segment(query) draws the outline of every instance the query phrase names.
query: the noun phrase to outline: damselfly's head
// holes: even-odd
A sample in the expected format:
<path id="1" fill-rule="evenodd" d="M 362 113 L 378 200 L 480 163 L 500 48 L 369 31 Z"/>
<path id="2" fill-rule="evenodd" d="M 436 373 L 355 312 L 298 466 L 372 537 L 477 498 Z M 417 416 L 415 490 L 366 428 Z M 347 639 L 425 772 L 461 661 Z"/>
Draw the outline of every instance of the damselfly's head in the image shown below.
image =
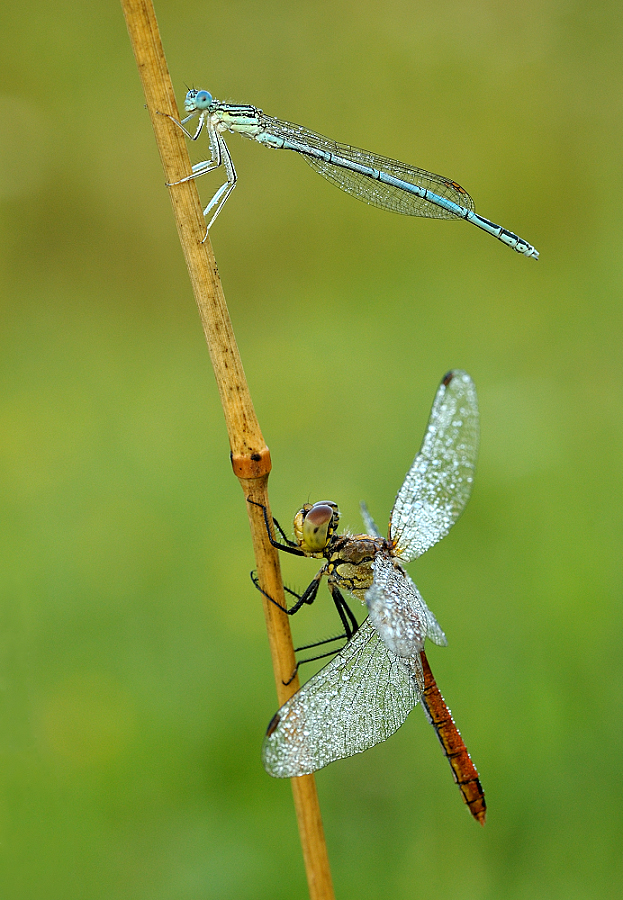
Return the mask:
<path id="1" fill-rule="evenodd" d="M 185 109 L 187 113 L 193 113 L 197 111 L 201 112 L 210 108 L 214 101 L 214 99 L 210 93 L 204 90 L 191 89 L 187 93 L 185 100 Z"/>
<path id="2" fill-rule="evenodd" d="M 294 519 L 293 528 L 295 538 L 298 545 L 306 554 L 322 556 L 323 552 L 337 528 L 340 514 L 336 503 L 329 501 L 321 501 L 314 504 L 306 504 L 299 510 Z"/>

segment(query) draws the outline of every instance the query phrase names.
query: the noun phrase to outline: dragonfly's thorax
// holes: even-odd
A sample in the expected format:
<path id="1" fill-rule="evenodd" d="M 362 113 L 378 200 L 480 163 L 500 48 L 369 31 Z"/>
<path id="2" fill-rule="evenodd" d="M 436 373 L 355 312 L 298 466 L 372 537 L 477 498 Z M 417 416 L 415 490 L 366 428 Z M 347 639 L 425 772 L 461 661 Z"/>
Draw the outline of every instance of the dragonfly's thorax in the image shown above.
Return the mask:
<path id="1" fill-rule="evenodd" d="M 376 555 L 380 552 L 387 552 L 388 545 L 385 539 L 361 534 L 336 536 L 330 541 L 324 554 L 327 560 L 326 572 L 329 583 L 349 592 L 363 602 L 365 601 L 365 592 L 372 586 L 373 576 L 373 563 Z"/>

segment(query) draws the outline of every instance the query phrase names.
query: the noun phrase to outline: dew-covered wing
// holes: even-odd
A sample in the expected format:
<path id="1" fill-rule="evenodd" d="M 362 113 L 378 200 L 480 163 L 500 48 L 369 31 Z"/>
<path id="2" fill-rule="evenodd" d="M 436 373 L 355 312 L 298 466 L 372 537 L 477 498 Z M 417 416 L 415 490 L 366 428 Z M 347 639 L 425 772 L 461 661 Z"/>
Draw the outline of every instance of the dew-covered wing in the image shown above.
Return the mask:
<path id="1" fill-rule="evenodd" d="M 374 574 L 373 582 L 365 596 L 370 621 L 391 653 L 403 659 L 416 658 L 423 648 L 426 637 L 441 645 L 448 644 L 445 636 L 435 618 L 426 605 L 415 584 L 401 567 L 392 557 L 377 553 L 373 564 Z"/>
<path id="2" fill-rule="evenodd" d="M 420 653 L 424 646 L 428 624 L 425 608 L 417 590 L 404 571 L 391 557 L 377 554 L 373 563 L 374 576 L 372 584 L 365 596 L 370 620 L 380 635 L 383 642 L 393 654 L 402 658 L 412 657 Z"/>
<path id="3" fill-rule="evenodd" d="M 432 642 L 440 646 L 447 646 L 448 644 L 447 638 L 440 626 L 434 615 L 425 603 L 420 595 L 426 611 L 428 625 L 427 636 Z"/>
<path id="4" fill-rule="evenodd" d="M 418 557 L 447 534 L 462 512 L 471 493 L 478 448 L 479 433 L 478 408 L 475 387 L 469 375 L 461 370 L 453 370 L 444 377 L 436 395 L 422 446 L 413 463 L 397 496 L 390 518 L 390 535 L 396 546 L 396 554 L 404 563 Z"/>
<path id="5" fill-rule="evenodd" d="M 312 773 L 336 760 L 361 752 L 388 738 L 402 725 L 410 711 L 419 702 L 423 685 L 420 660 L 401 660 L 391 653 L 383 643 L 368 618 L 342 650 L 332 661 L 306 683 L 278 712 L 269 726 L 262 748 L 262 761 L 267 772 L 276 777 L 289 777 Z"/>

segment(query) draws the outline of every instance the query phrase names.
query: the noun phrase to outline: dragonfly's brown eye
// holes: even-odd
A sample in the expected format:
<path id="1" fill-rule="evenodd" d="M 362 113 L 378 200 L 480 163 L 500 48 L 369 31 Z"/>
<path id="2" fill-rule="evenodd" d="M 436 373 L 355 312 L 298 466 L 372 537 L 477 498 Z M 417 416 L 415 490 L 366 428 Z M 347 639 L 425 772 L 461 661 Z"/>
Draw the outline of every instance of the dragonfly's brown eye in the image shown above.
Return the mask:
<path id="1" fill-rule="evenodd" d="M 333 522 L 335 506 L 327 503 L 316 503 L 308 512 L 303 522 L 303 539 L 309 549 L 313 551 L 320 551 L 324 549 L 335 527 L 331 528 L 331 533 L 329 530 Z"/>

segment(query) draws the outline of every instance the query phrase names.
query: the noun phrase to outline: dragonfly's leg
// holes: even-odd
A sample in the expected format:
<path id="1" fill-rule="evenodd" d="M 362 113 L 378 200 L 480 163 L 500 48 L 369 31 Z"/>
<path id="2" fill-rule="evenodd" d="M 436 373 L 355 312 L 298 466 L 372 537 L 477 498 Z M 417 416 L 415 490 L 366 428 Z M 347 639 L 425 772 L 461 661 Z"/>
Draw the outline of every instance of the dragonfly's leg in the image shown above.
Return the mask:
<path id="1" fill-rule="evenodd" d="M 289 615 L 293 614 L 293 608 L 287 608 L 283 606 L 271 597 L 267 592 L 263 590 L 259 583 L 259 580 L 255 571 L 251 571 L 250 576 L 253 583 L 257 590 L 267 599 L 285 613 Z M 295 598 L 299 602 L 301 595 L 284 585 L 284 591 Z M 300 603 L 296 610 L 297 612 L 301 605 Z"/>
<path id="2" fill-rule="evenodd" d="M 344 629 L 345 635 L 348 640 L 355 634 L 359 627 L 357 620 L 340 591 L 335 585 L 331 585 L 330 588 L 333 599 Z"/>
<path id="3" fill-rule="evenodd" d="M 295 653 L 314 648 L 326 645 L 333 642 L 343 640 L 346 636 L 342 634 L 334 637 L 315 642 L 309 645 L 305 645 L 295 648 Z M 319 656 L 306 660 L 301 660 L 298 665 L 331 655 L 338 651 L 330 651 Z"/>
<path id="4" fill-rule="evenodd" d="M 304 603 L 312 603 L 318 591 L 319 579 L 313 581 L 302 596 L 284 585 L 284 590 L 298 601 L 290 608 L 284 607 L 276 601 L 265 591 L 261 587 L 256 573 L 253 570 L 250 574 L 253 583 L 263 596 L 288 615 L 296 613 Z M 351 634 L 346 631 L 340 635 L 296 648 L 295 653 L 305 650 L 326 645 L 335 641 L 348 640 Z M 290 678 L 282 684 L 286 685 L 290 684 L 296 675 L 300 665 L 334 655 L 338 650 L 331 651 L 298 661 Z M 305 595 L 313 593 L 313 597 L 310 599 Z"/>
<path id="5" fill-rule="evenodd" d="M 342 648 L 339 648 L 298 661 L 290 678 L 282 684 L 286 685 L 290 684 L 296 675 L 301 665 L 335 655 Z M 316 642 L 310 645 L 295 648 L 295 653 L 308 649 L 325 645 L 337 641 L 343 640 L 347 635 L 343 634 L 335 637 Z"/>
<path id="6" fill-rule="evenodd" d="M 272 546 L 283 551 L 296 555 L 303 556 L 304 552 L 293 541 L 289 541 L 280 525 L 273 518 L 273 523 L 283 538 L 286 543 L 281 543 L 275 540 L 272 534 L 272 531 L 268 516 L 268 510 L 264 505 L 247 498 L 247 502 L 262 509 L 263 513 L 266 530 L 268 538 Z"/>
<path id="7" fill-rule="evenodd" d="M 299 594 L 292 590 L 284 586 L 285 591 L 296 600 L 293 606 L 288 608 L 284 607 L 273 598 L 260 586 L 257 575 L 253 570 L 251 573 L 251 578 L 255 586 L 263 596 L 288 615 L 293 615 L 297 613 L 304 604 L 312 604 L 316 598 L 320 581 L 323 571 L 322 569 L 308 587 L 303 594 Z"/>
<path id="8" fill-rule="evenodd" d="M 299 603 L 299 607 L 305 604 L 311 605 L 315 600 L 317 595 L 320 582 L 325 572 L 325 566 L 323 566 L 316 574 L 301 596 Z"/>
<path id="9" fill-rule="evenodd" d="M 281 536 L 286 544 L 290 547 L 295 547 L 297 546 L 295 542 L 290 540 L 287 536 L 277 520 L 273 516 L 273 524 L 274 528 L 278 531 Z"/>

